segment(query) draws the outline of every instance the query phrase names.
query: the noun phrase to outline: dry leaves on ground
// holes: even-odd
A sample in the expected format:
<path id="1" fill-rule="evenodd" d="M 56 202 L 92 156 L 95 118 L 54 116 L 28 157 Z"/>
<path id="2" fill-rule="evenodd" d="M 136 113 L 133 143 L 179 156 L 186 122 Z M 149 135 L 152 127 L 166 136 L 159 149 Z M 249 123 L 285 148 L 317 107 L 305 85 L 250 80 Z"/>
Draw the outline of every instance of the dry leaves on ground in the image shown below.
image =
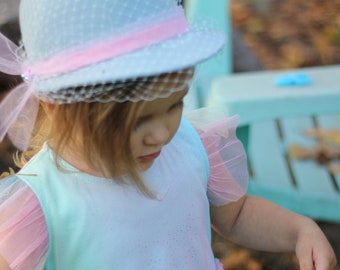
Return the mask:
<path id="1" fill-rule="evenodd" d="M 231 0 L 231 6 L 232 20 L 234 25 L 243 36 L 247 45 L 251 47 L 254 52 L 260 60 L 265 69 L 281 69 L 336 64 L 340 64 L 340 0 L 327 0 L 329 1 L 317 0 L 308 1 L 302 0 Z"/>

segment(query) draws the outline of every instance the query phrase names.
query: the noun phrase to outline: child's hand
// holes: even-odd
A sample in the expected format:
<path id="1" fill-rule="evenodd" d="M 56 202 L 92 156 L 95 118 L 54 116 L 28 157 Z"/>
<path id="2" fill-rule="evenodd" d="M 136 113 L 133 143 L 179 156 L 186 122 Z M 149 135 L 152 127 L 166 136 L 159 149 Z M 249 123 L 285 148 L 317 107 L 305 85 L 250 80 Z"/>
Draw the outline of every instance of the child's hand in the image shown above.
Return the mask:
<path id="1" fill-rule="evenodd" d="M 336 265 L 336 257 L 333 250 L 328 241 L 324 235 L 319 228 L 312 222 L 307 221 L 303 227 L 301 232 L 299 232 L 296 248 L 296 254 L 299 260 L 300 268 L 302 270 L 331 270 L 335 269 Z"/>

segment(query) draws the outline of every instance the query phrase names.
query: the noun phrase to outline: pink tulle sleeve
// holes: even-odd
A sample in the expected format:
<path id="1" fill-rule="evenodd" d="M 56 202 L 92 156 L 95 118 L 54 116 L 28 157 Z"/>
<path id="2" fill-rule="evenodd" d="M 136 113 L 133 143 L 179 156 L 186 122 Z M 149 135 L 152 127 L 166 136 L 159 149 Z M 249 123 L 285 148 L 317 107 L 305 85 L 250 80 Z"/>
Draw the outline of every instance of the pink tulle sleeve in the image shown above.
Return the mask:
<path id="1" fill-rule="evenodd" d="M 44 216 L 38 200 L 35 195 L 29 187 L 15 176 L 11 176 L 4 179 L 0 180 L 0 254 L 8 263 L 11 269 L 16 270 L 39 270 L 43 269 L 47 254 L 48 246 L 48 234 Z"/>
<path id="2" fill-rule="evenodd" d="M 191 113 L 188 119 L 198 132 L 208 156 L 210 168 L 210 177 L 209 177 L 207 194 L 211 205 L 216 207 L 230 203 L 239 199 L 245 194 L 248 186 L 248 172 L 246 154 L 242 144 L 236 137 L 236 129 L 239 122 L 239 116 L 227 117 L 223 117 L 223 119 L 218 119 L 221 117 L 215 117 L 216 114 L 206 109 L 201 109 L 197 112 Z"/>

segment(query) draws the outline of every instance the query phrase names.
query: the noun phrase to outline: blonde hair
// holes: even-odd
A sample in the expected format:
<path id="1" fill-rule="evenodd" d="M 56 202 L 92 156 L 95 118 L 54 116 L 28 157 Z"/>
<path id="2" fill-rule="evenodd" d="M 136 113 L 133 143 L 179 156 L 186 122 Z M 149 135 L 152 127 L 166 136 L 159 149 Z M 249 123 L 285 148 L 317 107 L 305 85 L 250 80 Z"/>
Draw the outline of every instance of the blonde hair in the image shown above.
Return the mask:
<path id="1" fill-rule="evenodd" d="M 52 115 L 47 117 L 41 105 L 38 115 L 29 150 L 22 153 L 19 165 L 22 165 L 42 148 L 43 143 L 48 140 L 53 141 L 53 149 L 55 154 L 57 165 L 60 169 L 60 158 L 65 150 L 71 146 L 80 149 L 85 162 L 92 169 L 99 172 L 107 178 L 111 178 L 120 184 L 127 183 L 122 173 L 129 176 L 133 184 L 137 186 L 143 193 L 151 197 L 154 197 L 152 193 L 146 186 L 140 176 L 137 163 L 132 154 L 130 143 L 130 139 L 136 123 L 139 114 L 146 102 L 147 101 L 129 102 L 117 102 L 113 101 L 105 102 L 85 102 L 87 101 L 68 104 L 59 104 L 41 103 L 47 106 L 53 106 Z M 184 89 L 192 79 L 194 72 L 194 68 L 189 68 L 184 70 L 145 78 L 140 78 L 126 84 L 119 84 L 119 90 L 123 89 L 124 95 L 132 96 L 137 95 L 146 94 L 147 91 L 158 91 L 160 95 L 170 94 L 175 89 L 177 90 Z M 104 98 L 116 94 L 117 88 L 115 84 L 109 83 L 96 86 L 100 88 L 104 87 L 112 90 L 100 94 Z M 73 94 L 80 93 L 88 86 L 72 88 Z"/>
<path id="2" fill-rule="evenodd" d="M 122 176 L 123 171 L 126 175 L 130 176 L 131 182 L 136 186 L 145 194 L 152 197 L 152 194 L 146 186 L 140 176 L 135 159 L 133 158 L 130 143 L 130 137 L 135 126 L 137 116 L 145 102 L 127 102 L 119 103 L 114 101 L 105 103 L 95 102 L 91 103 L 83 102 L 68 104 L 54 105 L 53 111 L 51 116 L 48 117 L 41 105 L 29 149 L 21 154 L 19 165 L 23 165 L 29 159 L 41 149 L 44 142 L 49 140 L 53 140 L 53 149 L 55 153 L 57 166 L 60 167 L 60 155 L 65 149 L 71 145 L 81 148 L 84 160 L 90 168 L 101 172 L 105 177 L 110 178 L 121 184 L 127 183 Z"/>

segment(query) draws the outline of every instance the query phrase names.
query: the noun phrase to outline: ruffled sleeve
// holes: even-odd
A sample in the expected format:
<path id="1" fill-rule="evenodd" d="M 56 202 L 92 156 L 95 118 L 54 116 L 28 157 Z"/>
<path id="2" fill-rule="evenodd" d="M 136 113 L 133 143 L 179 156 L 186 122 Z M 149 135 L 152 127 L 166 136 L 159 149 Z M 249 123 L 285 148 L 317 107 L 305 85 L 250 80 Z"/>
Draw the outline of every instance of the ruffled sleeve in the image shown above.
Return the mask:
<path id="1" fill-rule="evenodd" d="M 236 129 L 239 122 L 239 116 L 225 117 L 221 111 L 215 111 L 205 108 L 191 112 L 186 116 L 191 123 L 195 128 L 199 134 L 208 156 L 210 168 L 210 176 L 208 182 L 208 188 L 207 193 L 211 206 L 221 206 L 240 199 L 246 192 L 248 185 L 248 172 L 246 154 L 243 146 L 236 136 Z"/>
<path id="2" fill-rule="evenodd" d="M 38 200 L 30 188 L 15 175 L 0 180 L 0 254 L 9 264 L 10 268 L 14 270 L 39 270 L 43 269 L 47 255 L 48 245 L 48 234 L 44 216 Z"/>

